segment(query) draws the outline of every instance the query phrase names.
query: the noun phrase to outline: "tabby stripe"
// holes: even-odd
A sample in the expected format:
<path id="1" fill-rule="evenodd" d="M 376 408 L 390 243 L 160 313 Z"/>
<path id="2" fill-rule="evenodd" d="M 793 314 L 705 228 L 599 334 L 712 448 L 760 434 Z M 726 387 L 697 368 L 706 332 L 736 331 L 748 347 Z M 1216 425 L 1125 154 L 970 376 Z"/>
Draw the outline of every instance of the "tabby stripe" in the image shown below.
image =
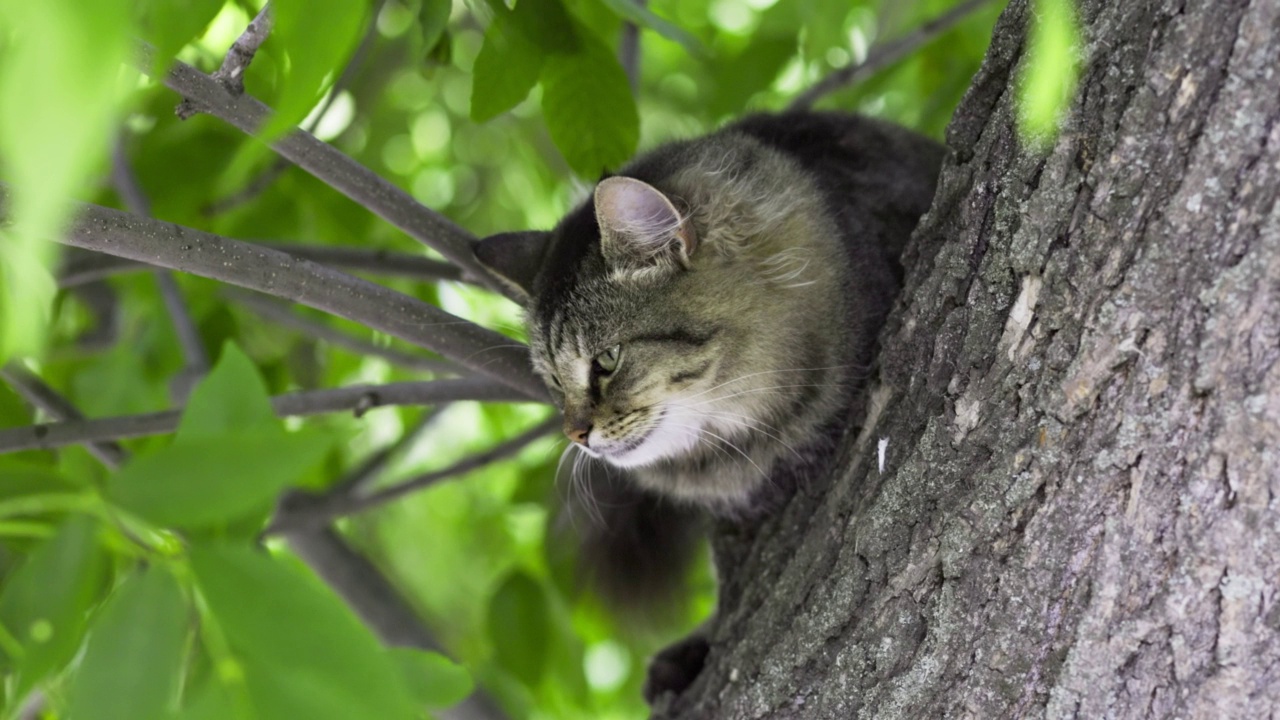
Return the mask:
<path id="1" fill-rule="evenodd" d="M 701 335 L 685 329 L 679 329 L 668 332 L 637 336 L 630 339 L 629 342 L 652 342 L 681 344 L 695 347 L 704 345 L 717 335 L 720 330 L 714 329 Z"/>
<path id="2" fill-rule="evenodd" d="M 671 376 L 669 380 L 673 385 L 702 377 L 709 369 L 712 363 L 709 360 L 699 367 L 688 371 L 677 373 Z"/>

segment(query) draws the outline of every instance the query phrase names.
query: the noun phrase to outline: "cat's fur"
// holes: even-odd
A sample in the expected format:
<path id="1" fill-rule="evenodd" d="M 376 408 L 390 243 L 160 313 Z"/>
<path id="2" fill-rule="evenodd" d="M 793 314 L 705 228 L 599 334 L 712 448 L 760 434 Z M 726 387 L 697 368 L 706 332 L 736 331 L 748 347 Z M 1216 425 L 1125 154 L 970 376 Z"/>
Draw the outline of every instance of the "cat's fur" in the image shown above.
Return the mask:
<path id="1" fill-rule="evenodd" d="M 608 473 L 595 464 L 588 478 L 603 528 L 584 548 L 609 570 L 610 558 L 621 572 L 610 575 L 617 596 L 633 596 L 639 585 L 660 586 L 678 570 L 690 506 L 724 517 L 748 517 L 787 493 L 788 468 L 811 468 L 829 455 L 845 423 L 844 414 L 872 359 L 875 337 L 902 280 L 897 258 L 919 217 L 928 207 L 943 154 L 941 146 L 900 128 L 854 115 L 807 112 L 750 116 L 702 138 L 663 145 L 598 184 L 592 199 L 569 213 L 553 231 L 496 236 L 481 243 L 476 255 L 527 296 L 527 320 L 533 361 L 565 415 L 565 431 L 588 454 L 621 471 Z"/>

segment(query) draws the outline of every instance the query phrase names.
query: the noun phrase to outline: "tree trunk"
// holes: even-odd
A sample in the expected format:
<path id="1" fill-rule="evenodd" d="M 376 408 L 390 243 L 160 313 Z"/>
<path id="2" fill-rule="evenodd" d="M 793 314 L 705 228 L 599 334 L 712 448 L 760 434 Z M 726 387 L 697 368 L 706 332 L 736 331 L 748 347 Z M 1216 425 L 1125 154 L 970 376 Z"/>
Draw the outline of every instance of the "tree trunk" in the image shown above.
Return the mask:
<path id="1" fill-rule="evenodd" d="M 654 713 L 669 718 L 757 718 L 1124 717 L 1265 718 L 1280 713 L 1280 297 L 1280 4 L 1273 0 L 1080 0 L 1086 64 L 1069 118 L 1054 147 L 1038 150 L 1022 144 L 1014 128 L 1016 75 L 1029 8 L 1014 0 L 998 24 L 988 57 L 949 129 L 954 156 L 944 169 L 937 197 L 908 250 L 908 286 L 888 325 L 864 431 L 847 439 L 835 480 L 819 480 L 758 528 L 722 528 L 715 539 L 723 589 L 707 666 L 690 689 Z"/>

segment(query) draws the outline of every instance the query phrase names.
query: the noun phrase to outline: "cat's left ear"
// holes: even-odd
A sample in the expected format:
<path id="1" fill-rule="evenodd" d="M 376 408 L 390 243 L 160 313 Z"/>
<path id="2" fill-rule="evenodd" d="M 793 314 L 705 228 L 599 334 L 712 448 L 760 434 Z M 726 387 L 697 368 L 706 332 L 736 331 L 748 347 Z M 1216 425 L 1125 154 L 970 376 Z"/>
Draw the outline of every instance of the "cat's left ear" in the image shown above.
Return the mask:
<path id="1" fill-rule="evenodd" d="M 636 269 L 659 266 L 688 268 L 691 256 L 697 247 L 697 240 L 691 220 L 681 213 L 665 194 L 643 181 L 626 177 L 610 177 L 598 183 L 594 195 L 596 216 L 601 232 L 603 253 L 610 266 L 616 269 Z"/>
<path id="2" fill-rule="evenodd" d="M 474 248 L 474 253 L 479 262 L 491 269 L 506 284 L 518 293 L 522 302 L 527 305 L 533 293 L 534 283 L 542 267 L 549 242 L 550 233 L 541 231 L 525 231 L 498 234 L 484 238 Z"/>

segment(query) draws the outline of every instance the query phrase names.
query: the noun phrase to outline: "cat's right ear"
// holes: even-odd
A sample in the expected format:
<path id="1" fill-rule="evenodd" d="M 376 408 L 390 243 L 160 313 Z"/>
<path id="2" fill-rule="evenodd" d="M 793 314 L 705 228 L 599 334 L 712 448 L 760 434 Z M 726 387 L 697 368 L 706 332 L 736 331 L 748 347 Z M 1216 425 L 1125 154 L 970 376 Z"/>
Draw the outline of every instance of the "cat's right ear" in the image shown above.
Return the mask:
<path id="1" fill-rule="evenodd" d="M 664 193 L 641 180 L 620 176 L 605 178 L 597 186 L 594 193 L 594 204 L 602 240 L 602 252 L 610 266 L 616 270 L 662 267 L 689 267 L 689 260 L 697 246 L 697 238 L 689 218 L 682 214 Z"/>
<path id="2" fill-rule="evenodd" d="M 543 231 L 524 231 L 497 234 L 483 239 L 475 246 L 474 253 L 479 262 L 490 269 L 503 281 L 518 293 L 526 305 L 532 296 L 534 281 L 543 264 L 551 233 Z"/>

